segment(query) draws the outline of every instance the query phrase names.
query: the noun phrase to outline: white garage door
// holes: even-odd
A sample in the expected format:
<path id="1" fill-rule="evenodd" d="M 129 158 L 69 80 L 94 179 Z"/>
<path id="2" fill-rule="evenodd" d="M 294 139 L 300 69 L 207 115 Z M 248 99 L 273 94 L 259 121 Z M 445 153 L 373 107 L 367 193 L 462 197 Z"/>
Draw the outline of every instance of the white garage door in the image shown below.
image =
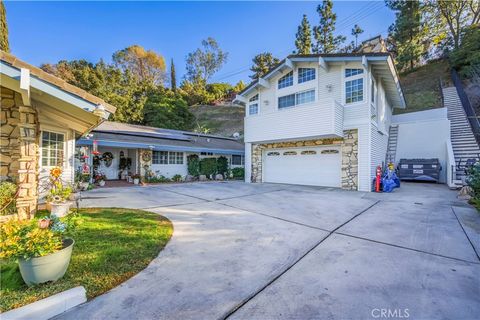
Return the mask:
<path id="1" fill-rule="evenodd" d="M 337 187 L 341 187 L 341 153 L 339 147 L 314 147 L 308 148 L 299 148 L 271 149 L 264 151 L 263 158 L 264 159 L 263 172 L 265 182 L 293 184 L 322 186 Z"/>

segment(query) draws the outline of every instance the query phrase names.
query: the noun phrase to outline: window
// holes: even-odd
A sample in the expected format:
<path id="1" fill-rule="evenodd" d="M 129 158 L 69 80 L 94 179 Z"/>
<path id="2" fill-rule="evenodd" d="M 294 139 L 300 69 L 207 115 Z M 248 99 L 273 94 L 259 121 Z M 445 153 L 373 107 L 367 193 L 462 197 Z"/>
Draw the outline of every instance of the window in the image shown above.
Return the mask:
<path id="1" fill-rule="evenodd" d="M 177 152 L 157 151 L 153 151 L 152 163 L 155 164 L 182 164 L 184 163 L 183 158 L 183 152 Z"/>
<path id="2" fill-rule="evenodd" d="M 302 150 L 301 155 L 313 155 L 317 154 L 317 152 L 313 150 L 306 150 L 304 151 L 303 152 Z"/>
<path id="3" fill-rule="evenodd" d="M 296 105 L 307 103 L 315 101 L 315 90 L 311 90 L 302 92 L 296 94 Z"/>
<path id="4" fill-rule="evenodd" d="M 339 152 L 338 150 L 332 149 L 330 150 L 325 150 L 321 151 L 321 154 L 338 154 Z"/>
<path id="5" fill-rule="evenodd" d="M 168 152 L 166 151 L 153 151 L 152 162 L 154 164 L 168 164 Z"/>
<path id="6" fill-rule="evenodd" d="M 293 85 L 293 71 L 292 71 L 287 74 L 279 79 L 278 82 L 278 89 L 279 89 L 291 86 Z"/>
<path id="7" fill-rule="evenodd" d="M 232 155 L 232 165 L 244 165 L 244 157 L 239 155 Z"/>
<path id="8" fill-rule="evenodd" d="M 297 155 L 297 152 L 295 151 L 287 151 L 282 153 L 284 154 L 282 155 Z"/>
<path id="9" fill-rule="evenodd" d="M 250 104 L 249 107 L 249 115 L 253 115 L 258 114 L 258 104 L 256 103 L 254 104 Z"/>
<path id="10" fill-rule="evenodd" d="M 357 75 L 363 74 L 363 69 L 345 69 L 345 77 L 349 77 Z"/>
<path id="11" fill-rule="evenodd" d="M 295 105 L 295 94 L 290 94 L 292 95 L 289 95 L 281 97 L 278 98 L 278 108 L 280 109 L 293 106 Z"/>
<path id="12" fill-rule="evenodd" d="M 346 92 L 346 96 L 345 96 L 347 104 L 356 102 L 363 101 L 363 78 L 362 78 L 354 80 L 348 81 L 347 81 L 345 85 Z"/>
<path id="13" fill-rule="evenodd" d="M 301 83 L 313 80 L 315 79 L 315 68 L 299 68 L 298 71 L 298 83 Z"/>
<path id="14" fill-rule="evenodd" d="M 269 152 L 268 151 L 267 156 L 278 156 L 281 154 L 278 152 Z"/>
<path id="15" fill-rule="evenodd" d="M 249 99 L 250 104 L 249 105 L 248 113 L 249 115 L 253 115 L 258 114 L 258 102 L 255 101 L 258 101 L 258 94 L 256 94 L 256 95 Z M 255 103 L 250 103 L 252 102 L 257 102 Z"/>
<path id="16" fill-rule="evenodd" d="M 43 131 L 42 134 L 42 166 L 48 167 L 55 166 L 63 166 L 64 154 L 64 135 L 59 133 Z"/>

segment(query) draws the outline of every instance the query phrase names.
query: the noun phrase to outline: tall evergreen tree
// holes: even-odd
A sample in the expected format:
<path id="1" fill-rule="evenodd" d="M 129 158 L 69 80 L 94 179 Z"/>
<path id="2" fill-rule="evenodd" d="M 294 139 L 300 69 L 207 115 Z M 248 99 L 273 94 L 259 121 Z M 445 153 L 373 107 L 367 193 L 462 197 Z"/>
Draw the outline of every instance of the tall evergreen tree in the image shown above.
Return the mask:
<path id="1" fill-rule="evenodd" d="M 317 9 L 320 19 L 319 25 L 314 27 L 313 32 L 316 42 L 313 49 L 315 53 L 332 53 L 338 50 L 340 46 L 346 39 L 345 37 L 341 36 L 334 36 L 335 27 L 336 19 L 336 15 L 333 11 L 333 4 L 332 0 L 323 0 L 322 4 L 318 5 Z"/>
<path id="2" fill-rule="evenodd" d="M 0 0 L 0 50 L 7 52 L 10 52 L 8 36 L 8 27 L 6 17 L 6 12 L 5 7 L 3 1 Z"/>
<path id="3" fill-rule="evenodd" d="M 306 15 L 304 13 L 301 25 L 298 26 L 298 30 L 296 34 L 296 36 L 295 45 L 297 49 L 296 53 L 299 54 L 310 54 L 312 49 L 311 28 L 308 20 Z"/>
<path id="4" fill-rule="evenodd" d="M 274 66 L 279 63 L 279 59 L 274 57 L 273 56 L 270 52 L 265 52 L 263 53 L 257 54 L 252 60 L 253 64 L 250 69 L 253 73 L 250 77 L 250 78 L 255 79 L 257 79 L 265 74 Z"/>
<path id="5" fill-rule="evenodd" d="M 395 22 L 389 29 L 389 36 L 391 43 L 391 47 L 396 55 L 396 61 L 400 70 L 410 69 L 411 70 L 420 63 L 422 56 L 426 54 L 427 50 L 427 29 L 425 25 L 422 21 L 422 4 L 417 0 L 386 0 L 387 6 L 396 12 L 396 18 Z"/>
<path id="6" fill-rule="evenodd" d="M 363 34 L 364 30 L 360 28 L 360 27 L 357 23 L 356 25 L 355 23 L 354 28 L 352 28 L 351 35 L 355 37 L 355 47 L 359 46 L 358 45 L 358 37 L 362 32 Z"/>
<path id="7" fill-rule="evenodd" d="M 170 70 L 171 84 L 171 88 L 173 92 L 176 92 L 176 87 L 177 89 L 176 82 L 176 74 L 173 58 L 171 59 Z"/>

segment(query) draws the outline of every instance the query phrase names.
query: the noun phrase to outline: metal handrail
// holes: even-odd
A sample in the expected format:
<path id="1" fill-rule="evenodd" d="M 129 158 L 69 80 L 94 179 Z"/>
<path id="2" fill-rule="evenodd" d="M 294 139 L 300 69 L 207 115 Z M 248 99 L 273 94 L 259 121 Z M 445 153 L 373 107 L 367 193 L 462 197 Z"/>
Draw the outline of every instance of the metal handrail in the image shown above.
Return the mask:
<path id="1" fill-rule="evenodd" d="M 455 69 L 451 67 L 451 76 L 453 83 L 456 88 L 459 97 L 473 133 L 478 144 L 480 144 L 480 123 L 479 119 L 476 115 L 474 110 L 470 103 L 470 102 L 463 88 L 463 85 L 459 76 Z"/>

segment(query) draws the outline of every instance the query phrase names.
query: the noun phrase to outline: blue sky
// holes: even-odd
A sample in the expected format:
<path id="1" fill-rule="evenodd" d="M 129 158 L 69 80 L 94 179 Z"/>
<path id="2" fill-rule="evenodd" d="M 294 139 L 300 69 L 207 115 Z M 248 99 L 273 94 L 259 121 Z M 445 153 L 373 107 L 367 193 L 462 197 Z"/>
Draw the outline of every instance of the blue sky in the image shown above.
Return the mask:
<path id="1" fill-rule="evenodd" d="M 9 28 L 11 52 L 29 63 L 36 65 L 47 62 L 53 63 L 59 60 L 84 59 L 95 62 L 101 58 L 110 62 L 112 53 L 133 44 L 137 44 L 162 54 L 168 63 L 173 58 L 178 72 L 182 77 L 185 70 L 185 56 L 200 45 L 201 40 L 210 36 L 216 39 L 222 48 L 230 54 L 227 64 L 211 80 L 234 83 L 241 79 L 248 82 L 249 68 L 253 55 L 267 50 L 282 59 L 294 49 L 295 32 L 304 12 L 312 25 L 319 23 L 316 7 L 320 1 L 290 2 L 76 2 L 15 2 L 5 1 Z M 383 1 L 334 1 L 334 10 L 337 14 L 337 32 L 350 37 L 350 30 L 356 22 L 365 30 L 359 41 L 381 33 L 385 36 L 389 25 L 394 21 L 394 14 L 385 6 Z"/>

